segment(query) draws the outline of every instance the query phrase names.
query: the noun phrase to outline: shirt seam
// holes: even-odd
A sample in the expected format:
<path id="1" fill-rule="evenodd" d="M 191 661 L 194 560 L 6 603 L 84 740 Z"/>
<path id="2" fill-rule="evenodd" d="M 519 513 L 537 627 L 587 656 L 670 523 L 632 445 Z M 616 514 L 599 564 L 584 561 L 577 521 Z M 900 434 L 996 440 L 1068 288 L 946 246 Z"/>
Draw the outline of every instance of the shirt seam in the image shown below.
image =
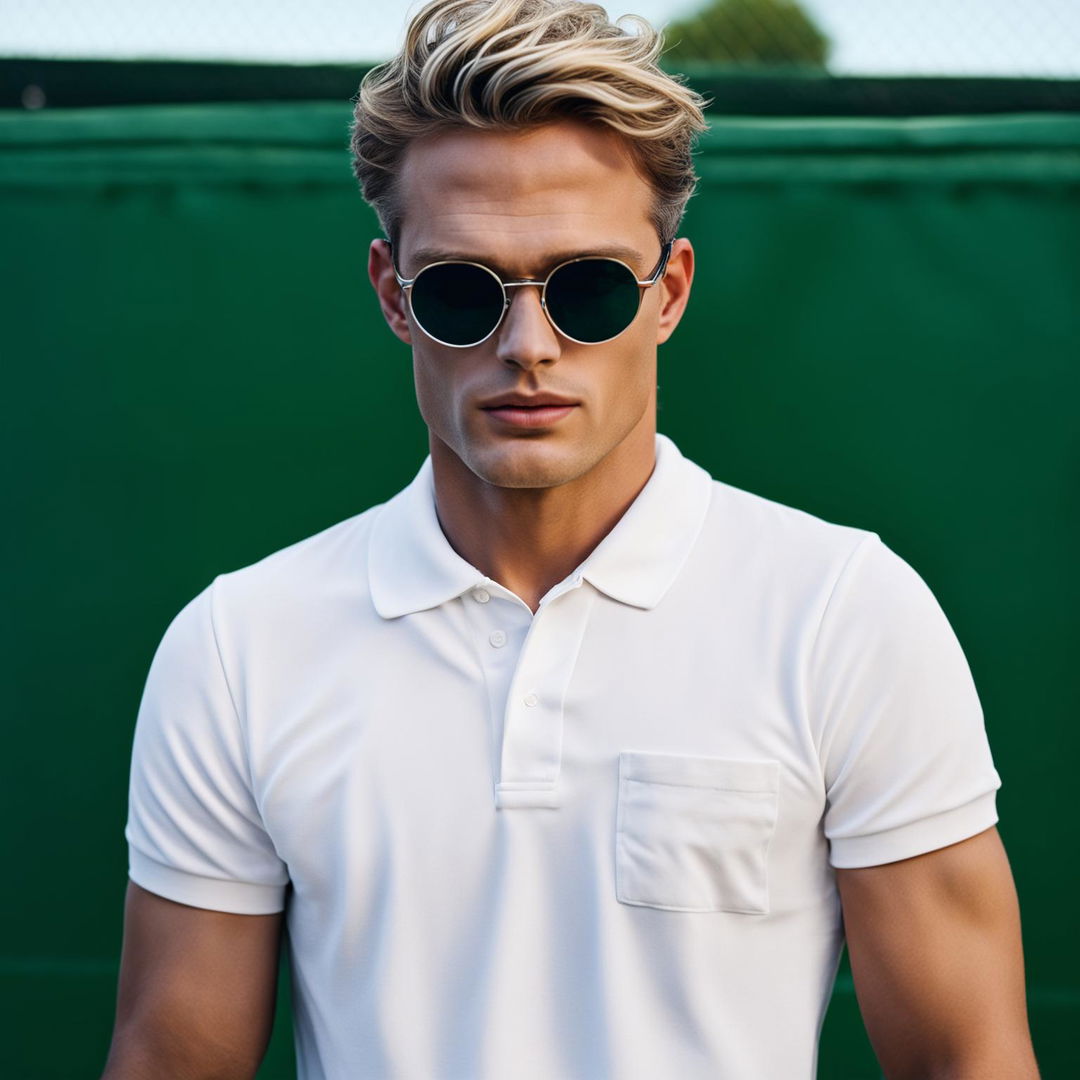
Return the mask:
<path id="1" fill-rule="evenodd" d="M 486 705 L 487 725 L 488 767 L 490 779 L 497 789 L 498 783 L 495 777 L 495 764 L 494 757 L 498 752 L 499 748 L 496 743 L 496 735 L 501 729 L 501 724 L 495 713 L 495 704 L 492 687 L 488 674 L 486 657 L 477 638 L 476 627 L 479 615 L 474 616 L 468 606 L 466 594 L 469 590 L 465 590 L 456 596 L 442 602 L 439 606 L 460 602 L 467 634 L 474 658 L 480 669 Z"/>
<path id="2" fill-rule="evenodd" d="M 217 627 L 215 614 L 217 594 L 217 585 L 221 575 L 217 575 L 213 580 L 210 587 L 209 606 L 210 626 L 220 670 L 232 708 L 235 722 L 241 737 L 243 752 L 244 778 L 249 792 L 259 815 L 259 823 L 264 829 L 262 808 L 256 795 L 251 770 L 251 756 L 247 729 L 241 717 L 236 698 L 230 682 L 223 655 Z"/>
<path id="3" fill-rule="evenodd" d="M 823 717 L 820 724 L 815 725 L 814 720 L 816 713 L 816 696 L 815 689 L 812 685 L 818 651 L 824 625 L 831 610 L 841 583 L 844 580 L 860 552 L 872 541 L 881 539 L 873 532 L 866 532 L 852 548 L 834 579 L 821 613 L 807 660 L 804 688 L 804 699 L 807 703 L 810 735 L 821 766 L 821 743 L 824 735 L 825 721 Z"/>
<path id="4" fill-rule="evenodd" d="M 136 843 L 128 841 L 142 860 L 153 864 L 171 876 L 195 881 L 206 882 L 227 888 L 235 885 L 247 889 L 267 892 L 286 889 L 289 883 L 289 879 L 279 884 L 269 884 L 265 882 L 244 880 L 233 877 L 221 877 L 198 873 L 169 864 L 150 854 Z"/>
<path id="5" fill-rule="evenodd" d="M 777 788 L 757 788 L 739 787 L 724 785 L 696 783 L 689 781 L 684 782 L 669 780 L 642 779 L 642 778 L 625 775 L 622 778 L 624 782 L 677 787 L 682 788 L 686 787 L 698 790 L 718 791 L 731 793 L 750 794 L 764 794 L 773 795 L 777 794 Z"/>
<path id="6" fill-rule="evenodd" d="M 938 819 L 951 817 L 993 797 L 995 798 L 1000 785 L 994 785 L 960 802 L 899 824 L 871 831 L 829 836 L 830 844 L 838 841 L 842 844 L 900 833 L 921 826 Z"/>

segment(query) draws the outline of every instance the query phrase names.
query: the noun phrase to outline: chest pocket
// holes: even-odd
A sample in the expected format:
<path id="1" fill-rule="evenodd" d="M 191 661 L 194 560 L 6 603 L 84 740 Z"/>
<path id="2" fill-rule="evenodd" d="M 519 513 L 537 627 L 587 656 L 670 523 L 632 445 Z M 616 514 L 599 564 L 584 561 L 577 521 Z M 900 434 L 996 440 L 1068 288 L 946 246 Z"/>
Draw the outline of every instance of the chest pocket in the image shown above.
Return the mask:
<path id="1" fill-rule="evenodd" d="M 615 862 L 617 900 L 622 903 L 681 911 L 724 911 L 755 914 L 768 913 L 767 853 L 776 823 L 780 769 L 778 762 L 625 751 L 620 753 Z"/>

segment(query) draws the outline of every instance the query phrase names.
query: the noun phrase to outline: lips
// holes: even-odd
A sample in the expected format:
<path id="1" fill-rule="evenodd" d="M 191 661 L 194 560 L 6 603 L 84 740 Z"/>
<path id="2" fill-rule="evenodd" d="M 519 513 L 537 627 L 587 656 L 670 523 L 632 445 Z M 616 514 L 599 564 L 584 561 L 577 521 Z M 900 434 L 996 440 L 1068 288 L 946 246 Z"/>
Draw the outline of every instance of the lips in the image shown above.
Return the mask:
<path id="1" fill-rule="evenodd" d="M 482 404 L 480 407 L 486 409 L 498 409 L 506 407 L 531 409 L 535 408 L 575 406 L 578 402 L 553 394 L 542 394 L 526 395 L 514 393 L 500 396 Z"/>
<path id="2" fill-rule="evenodd" d="M 506 395 L 480 407 L 492 418 L 503 423 L 519 427 L 541 427 L 548 426 L 571 414 L 578 403 L 552 395 Z"/>

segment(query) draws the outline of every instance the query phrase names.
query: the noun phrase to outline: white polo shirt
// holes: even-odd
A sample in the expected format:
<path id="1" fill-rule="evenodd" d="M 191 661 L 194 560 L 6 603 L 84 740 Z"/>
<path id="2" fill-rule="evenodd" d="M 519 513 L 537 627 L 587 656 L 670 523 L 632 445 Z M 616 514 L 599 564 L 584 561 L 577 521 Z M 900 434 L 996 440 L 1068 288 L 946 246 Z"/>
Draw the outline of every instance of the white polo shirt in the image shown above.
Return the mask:
<path id="1" fill-rule="evenodd" d="M 837 526 L 715 481 L 659 435 L 655 471 L 637 499 L 589 557 L 541 600 L 538 612 L 454 553 L 435 518 L 430 458 L 397 497 L 211 583 L 168 627 L 150 670 L 135 730 L 128 828 L 131 878 L 146 889 L 185 904 L 239 913 L 287 911 L 300 1080 L 807 1080 L 815 1075 L 817 1039 L 843 945 L 834 869 L 900 860 L 968 838 L 995 824 L 996 775 L 968 667 L 945 617 L 922 580 L 872 533 Z"/>

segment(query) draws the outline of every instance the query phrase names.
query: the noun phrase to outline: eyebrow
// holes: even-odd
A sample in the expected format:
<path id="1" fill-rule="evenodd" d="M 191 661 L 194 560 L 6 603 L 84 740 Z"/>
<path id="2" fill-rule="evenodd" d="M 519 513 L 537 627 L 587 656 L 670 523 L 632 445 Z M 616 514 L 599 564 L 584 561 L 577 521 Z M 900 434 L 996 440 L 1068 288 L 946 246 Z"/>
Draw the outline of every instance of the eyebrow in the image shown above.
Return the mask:
<path id="1" fill-rule="evenodd" d="M 517 280 L 507 270 L 505 265 L 496 260 L 489 259 L 484 256 L 433 248 L 422 248 L 411 254 L 411 259 L 416 265 L 416 272 L 434 262 L 451 261 L 462 261 L 479 263 L 493 270 L 504 280 Z M 618 259 L 634 267 L 645 262 L 645 257 L 635 248 L 616 244 L 587 249 L 558 252 L 547 257 L 547 271 L 560 264 L 574 259 L 591 256 L 598 256 Z"/>

